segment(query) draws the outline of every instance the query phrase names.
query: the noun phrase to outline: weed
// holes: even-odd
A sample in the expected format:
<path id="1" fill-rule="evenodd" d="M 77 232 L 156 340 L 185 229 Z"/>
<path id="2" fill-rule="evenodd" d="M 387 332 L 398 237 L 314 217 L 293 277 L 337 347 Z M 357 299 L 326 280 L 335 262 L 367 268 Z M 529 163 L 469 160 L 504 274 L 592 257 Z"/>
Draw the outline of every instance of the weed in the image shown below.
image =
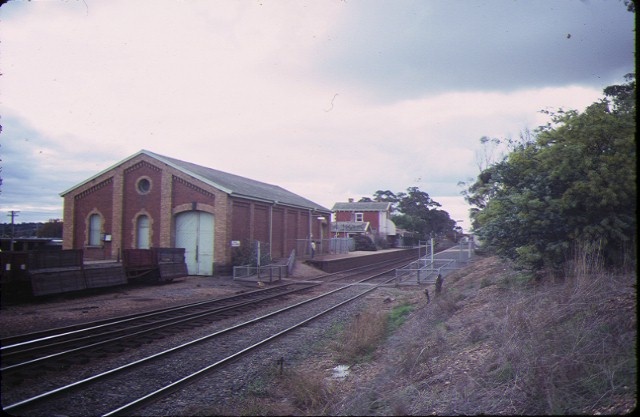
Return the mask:
<path id="1" fill-rule="evenodd" d="M 480 283 L 480 288 L 484 288 L 489 286 L 493 284 L 492 280 L 491 279 L 487 277 L 483 277 Z"/>
<path id="2" fill-rule="evenodd" d="M 514 375 L 514 371 L 512 366 L 510 362 L 505 362 L 495 370 L 493 375 L 499 383 L 505 383 L 513 379 Z"/>
<path id="3" fill-rule="evenodd" d="M 415 307 L 406 303 L 393 308 L 388 317 L 388 328 L 389 332 L 392 332 L 399 327 L 406 321 L 407 317 L 415 308 Z"/>
<path id="4" fill-rule="evenodd" d="M 321 374 L 317 372 L 302 372 L 294 370 L 283 376 L 283 384 L 285 388 L 290 395 L 293 403 L 297 407 L 316 412 L 326 409 L 330 402 L 334 388 L 326 378 Z"/>
<path id="5" fill-rule="evenodd" d="M 365 361 L 376 348 L 378 344 L 385 336 L 387 318 L 387 314 L 371 308 L 356 315 L 353 321 L 347 324 L 339 339 L 341 342 L 338 347 L 339 349 L 339 360 L 349 363 Z"/>
<path id="6" fill-rule="evenodd" d="M 474 325 L 471 330 L 469 336 L 469 341 L 474 344 L 479 342 L 485 339 L 486 337 L 486 332 L 482 331 L 477 325 Z"/>
<path id="7" fill-rule="evenodd" d="M 437 298 L 433 308 L 433 313 L 436 324 L 446 322 L 459 308 L 459 306 L 454 299 L 451 293 L 447 292 L 442 294 L 441 296 Z"/>
<path id="8" fill-rule="evenodd" d="M 249 383 L 247 389 L 247 394 L 257 397 L 266 396 L 268 391 L 267 388 L 267 384 L 260 378 L 256 378 Z"/>
<path id="9" fill-rule="evenodd" d="M 527 387 L 527 398 L 523 398 L 521 406 L 525 413 L 564 414 L 580 414 L 597 409 L 598 404 L 607 401 L 615 401 L 616 396 L 624 394 L 624 386 L 635 386 L 636 373 L 634 344 L 629 342 L 635 339 L 635 321 L 632 315 L 626 316 L 610 309 L 603 302 L 603 296 L 616 290 L 616 285 L 610 276 L 578 276 L 565 280 L 562 285 L 550 284 L 535 291 L 520 292 L 520 296 L 507 305 L 508 312 L 500 324 L 496 342 L 501 348 L 496 353 L 495 361 L 502 360 L 503 365 L 489 373 L 495 384 L 503 384 L 518 378 L 519 384 Z M 515 282 L 523 280 L 516 275 Z"/>

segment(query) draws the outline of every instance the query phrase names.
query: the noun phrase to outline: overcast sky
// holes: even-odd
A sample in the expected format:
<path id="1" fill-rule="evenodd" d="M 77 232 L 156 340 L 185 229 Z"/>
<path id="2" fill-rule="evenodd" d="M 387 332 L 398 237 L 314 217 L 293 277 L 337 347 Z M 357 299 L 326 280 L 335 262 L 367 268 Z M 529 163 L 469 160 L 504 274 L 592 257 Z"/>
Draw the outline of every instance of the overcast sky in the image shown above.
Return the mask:
<path id="1" fill-rule="evenodd" d="M 6 2 L 0 9 L 0 53 L 1 167 L 0 222 L 9 222 L 8 211 L 20 210 L 17 223 L 62 218 L 62 199 L 59 194 L 142 149 L 284 187 L 330 209 L 335 202 L 372 195 L 376 190 L 404 191 L 415 186 L 426 192 L 468 230 L 469 222 L 459 183 L 478 175 L 477 154 L 482 136 L 518 138 L 520 132 L 548 122 L 541 109 L 571 108 L 581 110 L 601 97 L 604 86 L 622 83 L 624 74 L 634 72 L 634 17 L 620 0 L 440 0 L 344 0 L 340 1 L 206 0 L 38 0 Z"/>

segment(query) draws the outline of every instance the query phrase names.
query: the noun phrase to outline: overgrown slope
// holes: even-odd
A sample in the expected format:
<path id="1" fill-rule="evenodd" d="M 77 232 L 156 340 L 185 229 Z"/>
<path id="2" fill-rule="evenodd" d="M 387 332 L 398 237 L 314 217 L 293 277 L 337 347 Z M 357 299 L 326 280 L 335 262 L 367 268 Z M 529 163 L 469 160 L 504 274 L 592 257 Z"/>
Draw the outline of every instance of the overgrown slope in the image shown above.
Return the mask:
<path id="1" fill-rule="evenodd" d="M 371 297 L 366 308 L 352 322 L 334 328 L 330 338 L 312 357 L 281 375 L 273 375 L 268 389 L 256 397 L 249 394 L 232 409 L 214 408 L 217 413 L 277 415 L 411 415 L 450 414 L 615 414 L 632 412 L 636 405 L 636 276 L 579 273 L 571 280 L 561 283 L 533 284 L 495 257 L 479 257 L 469 266 L 446 277 L 441 295 L 436 298 L 432 290 L 429 304 L 420 288 L 397 290 L 392 297 Z M 407 320 L 394 330 L 377 324 L 399 311 Z M 332 379 L 332 368 L 337 365 L 351 366 L 345 379 Z M 363 338 L 369 338 L 370 349 L 362 348 Z M 353 334 L 362 335 L 355 341 Z"/>

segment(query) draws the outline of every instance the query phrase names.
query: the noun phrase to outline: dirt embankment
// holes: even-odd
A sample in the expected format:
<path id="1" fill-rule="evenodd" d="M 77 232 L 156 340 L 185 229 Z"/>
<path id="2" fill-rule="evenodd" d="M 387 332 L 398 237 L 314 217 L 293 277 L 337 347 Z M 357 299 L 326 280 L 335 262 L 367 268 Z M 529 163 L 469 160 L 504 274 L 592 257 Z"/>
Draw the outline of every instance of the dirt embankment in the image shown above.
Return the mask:
<path id="1" fill-rule="evenodd" d="M 469 267 L 446 276 L 442 294 L 427 303 L 421 288 L 391 292 L 384 298 L 370 296 L 368 310 L 375 312 L 368 316 L 365 310 L 358 319 L 379 317 L 379 311 L 401 304 L 411 304 L 414 308 L 405 323 L 371 352 L 355 363 L 341 363 L 340 335 L 334 335 L 310 357 L 305 359 L 287 373 L 274 377 L 260 395 L 247 395 L 231 408 L 212 407 L 218 412 L 237 414 L 259 410 L 262 415 L 368 415 L 545 414 L 626 414 L 636 408 L 636 275 L 584 274 L 562 283 L 544 282 L 536 284 L 495 257 L 479 257 Z M 349 374 L 339 379 L 331 377 L 337 365 L 349 366 Z"/>

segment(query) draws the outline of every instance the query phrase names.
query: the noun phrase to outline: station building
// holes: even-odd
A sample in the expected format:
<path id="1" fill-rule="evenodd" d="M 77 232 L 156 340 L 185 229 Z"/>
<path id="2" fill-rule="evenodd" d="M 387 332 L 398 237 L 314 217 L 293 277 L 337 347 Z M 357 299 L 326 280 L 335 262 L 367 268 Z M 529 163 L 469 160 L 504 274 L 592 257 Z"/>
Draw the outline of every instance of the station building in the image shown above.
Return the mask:
<path id="1" fill-rule="evenodd" d="M 296 246 L 317 236 L 328 235 L 328 230 L 331 211 L 305 198 L 280 187 L 161 155 L 143 149 L 137 153 L 65 191 L 61 195 L 64 199 L 63 249 L 83 249 L 86 260 L 119 260 L 123 249 L 131 248 L 170 247 L 184 248 L 189 275 L 212 275 L 218 272 L 231 270 L 233 256 L 239 245 L 247 245 L 257 241 L 262 242 L 273 259 L 287 257 Z"/>
<path id="2" fill-rule="evenodd" d="M 396 236 L 396 227 L 391 218 L 391 203 L 387 202 L 354 202 L 352 198 L 347 202 L 339 202 L 335 203 L 332 209 L 335 218 L 335 222 L 332 226 L 332 232 L 338 237 L 348 237 L 358 234 L 369 234 L 381 237 L 390 240 Z"/>

